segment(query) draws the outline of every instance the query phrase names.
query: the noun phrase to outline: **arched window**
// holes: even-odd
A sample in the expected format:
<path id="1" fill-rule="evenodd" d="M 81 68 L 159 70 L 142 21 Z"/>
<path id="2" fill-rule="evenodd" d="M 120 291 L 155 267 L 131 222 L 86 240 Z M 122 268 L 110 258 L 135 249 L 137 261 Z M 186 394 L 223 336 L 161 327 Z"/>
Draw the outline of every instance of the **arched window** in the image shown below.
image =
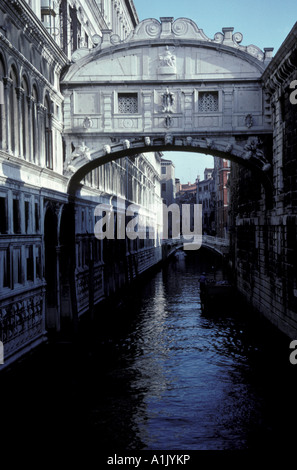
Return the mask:
<path id="1" fill-rule="evenodd" d="M 12 152 L 18 155 L 19 149 L 18 128 L 19 124 L 18 119 L 18 109 L 17 86 L 17 76 L 16 72 L 14 68 L 12 68 L 9 77 L 11 81 L 11 84 L 9 92 L 9 117 L 10 123 L 9 121 L 10 127 L 10 148 Z"/>
<path id="2" fill-rule="evenodd" d="M 6 121 L 5 116 L 5 112 L 4 93 L 4 88 L 3 79 L 5 75 L 5 69 L 3 60 L 2 60 L 0 56 L 0 148 L 4 149 L 5 129 L 5 121 Z"/>
<path id="3" fill-rule="evenodd" d="M 34 85 L 32 89 L 32 104 L 31 117 L 32 139 L 32 160 L 35 164 L 37 160 L 38 144 L 38 130 L 37 111 L 38 95 L 36 86 Z"/>
<path id="4" fill-rule="evenodd" d="M 29 109 L 28 100 L 29 90 L 28 85 L 26 79 L 23 79 L 21 85 L 22 90 L 23 88 L 22 99 L 22 108 L 21 106 L 22 112 L 22 138 L 23 156 L 25 159 L 29 159 L 29 151 L 30 153 L 29 144 Z"/>
<path id="5" fill-rule="evenodd" d="M 52 144 L 52 139 L 51 118 L 51 113 L 50 102 L 48 97 L 46 97 L 44 106 L 45 106 L 44 124 L 45 134 L 45 149 L 46 167 L 52 169 L 53 169 L 53 165 Z"/>

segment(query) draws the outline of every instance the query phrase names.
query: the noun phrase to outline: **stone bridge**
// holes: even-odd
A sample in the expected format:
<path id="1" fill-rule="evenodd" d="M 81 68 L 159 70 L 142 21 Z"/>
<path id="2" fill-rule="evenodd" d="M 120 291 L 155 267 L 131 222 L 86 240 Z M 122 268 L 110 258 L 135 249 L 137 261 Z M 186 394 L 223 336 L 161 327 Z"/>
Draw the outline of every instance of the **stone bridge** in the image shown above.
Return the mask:
<path id="1" fill-rule="evenodd" d="M 262 87 L 261 77 L 271 57 L 271 49 L 267 48 L 264 52 L 254 45 L 242 46 L 242 34 L 225 27 L 211 39 L 190 19 L 165 17 L 159 20 L 151 19 L 142 21 L 125 41 L 120 41 L 118 36 L 104 30 L 100 44 L 92 50 L 80 49 L 73 57 L 73 63 L 63 77 L 61 86 L 65 99 L 65 133 L 66 149 L 65 174 L 69 176 L 68 192 L 73 194 L 77 185 L 87 173 L 98 166 L 121 157 L 150 151 L 175 150 L 208 154 L 232 160 L 252 169 L 266 187 L 271 187 L 271 117 L 269 99 Z"/>

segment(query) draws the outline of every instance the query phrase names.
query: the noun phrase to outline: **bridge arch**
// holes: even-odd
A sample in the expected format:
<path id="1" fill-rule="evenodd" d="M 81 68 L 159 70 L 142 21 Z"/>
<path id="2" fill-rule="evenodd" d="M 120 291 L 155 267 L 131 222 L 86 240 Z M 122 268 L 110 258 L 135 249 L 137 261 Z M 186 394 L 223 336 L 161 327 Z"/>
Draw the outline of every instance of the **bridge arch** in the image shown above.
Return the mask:
<path id="1" fill-rule="evenodd" d="M 70 176 L 67 190 L 70 195 L 74 195 L 78 184 L 88 173 L 99 166 L 126 156 L 136 156 L 139 154 L 153 151 L 157 152 L 168 151 L 182 151 L 200 154 L 210 155 L 226 159 L 242 165 L 252 170 L 267 191 L 271 190 L 272 186 L 271 179 L 271 165 L 261 149 L 262 143 L 257 136 L 250 138 L 244 146 L 234 143 L 230 143 L 230 140 L 216 140 L 203 137 L 199 139 L 189 136 L 185 137 L 175 136 L 171 134 L 166 134 L 163 136 L 152 138 L 148 136 L 141 138 L 124 139 L 122 142 L 110 145 L 106 144 L 103 148 L 95 152 L 90 156 L 89 149 L 83 144 L 76 149 L 69 163 L 67 174 Z M 71 165 L 75 162 L 75 166 Z"/>

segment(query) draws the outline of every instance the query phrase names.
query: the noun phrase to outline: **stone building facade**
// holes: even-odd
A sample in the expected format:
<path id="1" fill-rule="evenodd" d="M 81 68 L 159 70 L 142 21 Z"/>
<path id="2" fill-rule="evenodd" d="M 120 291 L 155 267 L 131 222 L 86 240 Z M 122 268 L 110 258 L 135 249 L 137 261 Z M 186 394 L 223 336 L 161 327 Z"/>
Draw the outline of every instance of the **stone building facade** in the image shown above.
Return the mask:
<path id="1" fill-rule="evenodd" d="M 202 204 L 202 214 L 203 220 L 202 222 L 203 234 L 206 234 L 214 236 L 216 233 L 216 191 L 214 175 L 214 168 L 205 168 L 204 172 L 204 176 L 203 180 L 197 180 L 197 204 Z"/>
<path id="2" fill-rule="evenodd" d="M 229 202 L 230 198 L 229 193 L 228 181 L 230 173 L 230 161 L 223 159 L 215 157 L 214 160 L 214 169 L 215 191 L 215 227 L 216 235 L 221 238 L 228 238 L 229 224 Z"/>
<path id="3" fill-rule="evenodd" d="M 297 23 L 291 31 L 262 75 L 263 87 L 270 96 L 273 139 L 266 151 L 270 154 L 273 171 L 271 177 L 271 186 L 265 190 L 251 172 L 232 163 L 230 183 L 231 205 L 230 209 L 231 219 L 230 235 L 233 247 L 234 265 L 239 289 L 248 299 L 253 306 L 267 317 L 281 330 L 296 340 L 297 318 L 297 230 L 297 208 L 297 139 L 296 134 L 297 106 L 294 102 L 294 92 L 297 76 L 297 47 L 296 43 Z"/>
<path id="4" fill-rule="evenodd" d="M 139 21 L 132 0 L 73 1 L 31 0 L 4 1 L 0 2 L 1 27 L 0 32 L 0 254 L 0 340 L 4 344 L 5 366 L 45 340 L 49 329 L 59 331 L 65 322 L 86 312 L 90 305 L 94 305 L 159 260 L 161 256 L 158 209 L 153 212 L 154 205 L 160 207 L 160 157 L 155 152 L 135 158 L 123 158 L 100 168 L 89 174 L 79 186 L 70 206 L 67 191 L 68 178 L 64 170 L 67 153 L 82 152 L 85 143 L 78 139 L 67 139 L 64 134 L 64 97 L 60 89 L 61 73 L 71 62 L 94 47 L 102 40 L 102 31 L 113 30 L 114 38 L 124 39 Z M 104 204 L 113 209 L 115 219 L 130 203 L 135 203 L 146 219 L 148 228 L 154 227 L 157 241 L 150 239 L 123 240 L 115 246 L 115 240 L 98 240 L 94 235 L 96 220 L 95 209 L 98 204 Z"/>
<path id="5" fill-rule="evenodd" d="M 175 167 L 172 161 L 167 159 L 161 158 L 161 196 L 164 204 L 168 206 L 175 202 L 176 193 L 175 176 Z"/>

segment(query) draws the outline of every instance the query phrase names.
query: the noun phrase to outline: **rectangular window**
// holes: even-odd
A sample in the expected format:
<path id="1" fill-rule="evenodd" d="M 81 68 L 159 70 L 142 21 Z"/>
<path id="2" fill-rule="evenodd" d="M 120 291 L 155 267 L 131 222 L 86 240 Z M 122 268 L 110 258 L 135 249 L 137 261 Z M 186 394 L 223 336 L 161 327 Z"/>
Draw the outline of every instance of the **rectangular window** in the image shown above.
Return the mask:
<path id="1" fill-rule="evenodd" d="M 14 247 L 13 250 L 13 284 L 21 284 L 22 280 L 21 273 L 21 248 L 19 247 Z"/>
<path id="2" fill-rule="evenodd" d="M 0 233 L 3 234 L 7 233 L 7 213 L 6 198 L 4 197 L 0 197 Z"/>
<path id="3" fill-rule="evenodd" d="M 39 222 L 39 206 L 38 202 L 35 202 L 35 214 L 34 212 L 35 220 L 35 231 L 36 233 L 39 232 L 40 227 Z"/>
<path id="4" fill-rule="evenodd" d="M 34 281 L 34 271 L 33 252 L 33 246 L 27 246 L 26 249 L 26 274 L 27 272 L 26 279 L 28 281 Z"/>
<path id="5" fill-rule="evenodd" d="M 17 234 L 21 233 L 20 214 L 19 205 L 19 200 L 17 199 L 13 199 L 13 231 L 16 235 Z"/>
<path id="6" fill-rule="evenodd" d="M 37 245 L 39 246 L 36 246 L 36 277 L 40 279 L 42 279 L 42 268 L 41 251 L 41 246 Z"/>
<path id="7" fill-rule="evenodd" d="M 137 93 L 118 93 L 118 112 L 121 114 L 133 114 L 138 113 L 138 97 Z"/>
<path id="8" fill-rule="evenodd" d="M 210 112 L 214 112 L 218 111 L 219 107 L 218 104 L 218 92 L 199 92 L 199 96 L 198 105 L 199 112 L 207 113 Z"/>
<path id="9" fill-rule="evenodd" d="M 28 233 L 29 233 L 30 229 L 30 203 L 29 201 L 25 201 L 25 232 Z"/>
<path id="10" fill-rule="evenodd" d="M 162 167 L 161 168 L 161 172 L 162 174 L 166 174 L 166 167 L 164 166 Z"/>
<path id="11" fill-rule="evenodd" d="M 162 184 L 161 188 L 162 192 L 166 192 L 166 183 L 162 183 Z"/>
<path id="12" fill-rule="evenodd" d="M 0 249 L 0 288 L 2 288 L 9 287 L 10 283 L 10 256 L 9 249 Z"/>

